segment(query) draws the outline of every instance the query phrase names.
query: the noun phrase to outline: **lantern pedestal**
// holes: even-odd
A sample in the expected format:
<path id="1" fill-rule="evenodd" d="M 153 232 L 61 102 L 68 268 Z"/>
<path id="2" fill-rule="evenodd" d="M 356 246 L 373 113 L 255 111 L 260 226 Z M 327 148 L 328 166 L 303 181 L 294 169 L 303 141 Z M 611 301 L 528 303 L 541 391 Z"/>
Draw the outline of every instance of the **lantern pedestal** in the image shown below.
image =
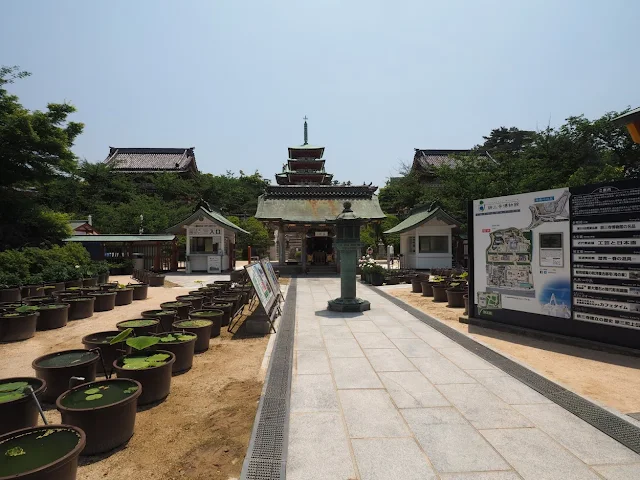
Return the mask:
<path id="1" fill-rule="evenodd" d="M 362 222 L 360 218 L 355 215 L 351 209 L 351 202 L 345 202 L 343 212 L 336 217 L 336 247 L 339 252 L 340 262 L 341 297 L 328 301 L 328 310 L 343 312 L 359 312 L 370 310 L 370 302 L 356 297 L 356 272 L 358 251 L 361 246 L 360 239 L 360 226 Z"/>

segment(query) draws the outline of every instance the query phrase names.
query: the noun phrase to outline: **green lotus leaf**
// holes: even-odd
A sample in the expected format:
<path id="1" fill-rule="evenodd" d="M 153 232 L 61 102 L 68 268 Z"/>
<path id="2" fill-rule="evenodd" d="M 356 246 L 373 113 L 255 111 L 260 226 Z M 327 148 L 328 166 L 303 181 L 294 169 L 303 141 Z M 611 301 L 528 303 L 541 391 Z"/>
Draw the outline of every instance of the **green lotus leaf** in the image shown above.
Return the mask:
<path id="1" fill-rule="evenodd" d="M 176 339 L 177 338 L 172 335 L 168 335 L 164 337 L 160 337 L 160 341 L 163 342 L 172 342 L 176 340 Z"/>
<path id="2" fill-rule="evenodd" d="M 10 382 L 12 383 L 8 383 L 0 384 L 0 392 L 11 392 L 29 386 L 28 382 Z"/>
<path id="3" fill-rule="evenodd" d="M 26 394 L 20 391 L 14 391 L 12 392 L 6 392 L 0 393 L 0 404 L 15 400 L 22 398 L 24 398 L 25 395 Z"/>
<path id="4" fill-rule="evenodd" d="M 103 396 L 104 395 L 97 393 L 99 394 L 96 394 L 88 395 L 85 400 L 90 401 L 96 400 L 102 398 Z"/>
<path id="5" fill-rule="evenodd" d="M 146 336 L 141 336 L 137 337 L 129 338 L 126 341 L 127 345 L 137 350 L 142 350 L 149 347 L 154 345 L 160 342 L 160 338 L 156 337 Z"/>
<path id="6" fill-rule="evenodd" d="M 27 454 L 26 453 L 23 448 L 17 446 L 7 450 L 5 453 L 5 456 L 14 457 L 19 456 Z"/>
<path id="7" fill-rule="evenodd" d="M 133 329 L 129 328 L 127 328 L 121 332 L 116 336 L 109 341 L 110 345 L 111 345 L 122 342 L 123 341 L 129 337 L 133 331 Z"/>
<path id="8" fill-rule="evenodd" d="M 193 339 L 198 337 L 195 335 L 181 335 L 176 338 L 180 341 L 189 341 Z"/>
<path id="9" fill-rule="evenodd" d="M 147 361 L 147 357 L 125 357 L 124 360 L 124 365 L 139 365 L 148 363 Z"/>
<path id="10" fill-rule="evenodd" d="M 158 353 L 147 358 L 147 362 L 159 362 L 163 363 L 164 362 L 171 357 L 169 356 L 171 355 L 160 353 Z"/>
<path id="11" fill-rule="evenodd" d="M 87 395 L 92 395 L 97 394 L 100 392 L 100 388 L 92 388 L 85 391 L 83 392 Z"/>
<path id="12" fill-rule="evenodd" d="M 136 386 L 132 386 L 128 388 L 124 390 L 123 389 L 123 393 L 127 394 L 131 394 L 137 391 L 138 389 L 138 387 Z"/>

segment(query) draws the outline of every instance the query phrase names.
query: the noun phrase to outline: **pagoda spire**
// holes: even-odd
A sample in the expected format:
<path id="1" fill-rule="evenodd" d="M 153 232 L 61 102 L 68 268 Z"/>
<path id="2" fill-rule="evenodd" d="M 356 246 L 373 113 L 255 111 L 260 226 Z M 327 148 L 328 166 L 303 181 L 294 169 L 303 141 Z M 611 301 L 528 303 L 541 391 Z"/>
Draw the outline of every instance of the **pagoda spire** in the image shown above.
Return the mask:
<path id="1" fill-rule="evenodd" d="M 303 145 L 307 145 L 308 143 L 308 126 L 307 121 L 308 119 L 305 115 L 304 120 L 304 141 Z"/>

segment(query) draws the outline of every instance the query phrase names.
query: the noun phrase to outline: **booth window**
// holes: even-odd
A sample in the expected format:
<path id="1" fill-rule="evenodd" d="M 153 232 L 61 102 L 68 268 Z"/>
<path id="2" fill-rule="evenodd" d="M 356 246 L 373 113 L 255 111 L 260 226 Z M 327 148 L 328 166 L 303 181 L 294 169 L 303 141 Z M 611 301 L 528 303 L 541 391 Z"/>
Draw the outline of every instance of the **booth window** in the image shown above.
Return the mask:
<path id="1" fill-rule="evenodd" d="M 415 253 L 416 249 L 416 247 L 415 236 L 410 236 L 409 238 L 408 236 L 409 252 L 410 253 Z"/>
<path id="2" fill-rule="evenodd" d="M 214 243 L 212 237 L 191 237 L 190 242 L 190 253 L 211 253 L 218 254 L 218 243 Z"/>
<path id="3" fill-rule="evenodd" d="M 446 236 L 419 236 L 419 253 L 449 253 L 449 237 L 445 235 Z"/>

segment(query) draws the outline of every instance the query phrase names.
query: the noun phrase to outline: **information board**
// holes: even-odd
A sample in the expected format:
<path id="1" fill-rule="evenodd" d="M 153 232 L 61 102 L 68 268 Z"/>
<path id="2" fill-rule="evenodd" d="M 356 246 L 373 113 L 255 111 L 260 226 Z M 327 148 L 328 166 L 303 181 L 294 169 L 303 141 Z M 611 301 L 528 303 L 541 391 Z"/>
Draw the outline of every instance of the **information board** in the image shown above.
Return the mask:
<path id="1" fill-rule="evenodd" d="M 280 287 L 280 285 L 272 265 L 268 259 L 262 259 L 261 263 L 264 270 L 267 278 L 276 297 L 282 297 Z"/>
<path id="2" fill-rule="evenodd" d="M 640 329 L 640 187 L 637 180 L 571 188 L 571 212 L 573 315 L 575 320 L 635 329 Z"/>
<path id="3" fill-rule="evenodd" d="M 269 314 L 276 299 L 276 295 L 272 288 L 261 263 L 256 263 L 245 266 L 245 268 L 251 281 L 258 297 L 266 313 Z"/>
<path id="4" fill-rule="evenodd" d="M 478 308 L 477 315 L 484 318 L 507 318 L 514 311 L 551 317 L 571 318 L 570 238 L 569 215 L 569 190 L 565 188 L 473 201 L 473 248 L 474 266 L 473 273 L 474 299 Z"/>

